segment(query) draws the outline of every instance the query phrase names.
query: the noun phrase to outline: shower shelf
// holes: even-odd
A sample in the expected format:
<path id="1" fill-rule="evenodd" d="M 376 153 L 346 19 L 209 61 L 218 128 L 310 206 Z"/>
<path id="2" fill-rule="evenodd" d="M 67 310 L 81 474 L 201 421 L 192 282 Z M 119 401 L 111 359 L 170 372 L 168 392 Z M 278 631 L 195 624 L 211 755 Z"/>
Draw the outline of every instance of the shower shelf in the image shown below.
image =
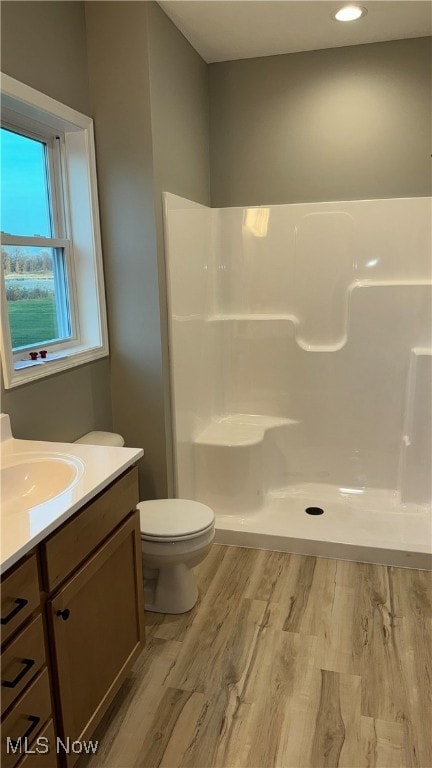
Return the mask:
<path id="1" fill-rule="evenodd" d="M 225 314 L 217 314 L 211 315 L 206 318 L 208 322 L 231 321 L 277 321 L 281 320 L 285 321 L 289 321 L 294 325 L 299 325 L 299 320 L 295 315 L 284 313 L 227 313 Z"/>
<path id="2" fill-rule="evenodd" d="M 306 328 L 302 319 L 291 313 L 253 313 L 249 312 L 229 313 L 216 313 L 207 317 L 205 322 L 212 323 L 234 322 L 239 323 L 280 323 L 284 324 L 277 331 L 278 336 L 282 331 L 294 338 L 299 348 L 306 352 L 327 353 L 340 351 L 347 345 L 351 332 L 351 308 L 354 296 L 359 292 L 372 294 L 383 289 L 396 290 L 411 288 L 420 289 L 419 302 L 424 292 L 432 288 L 431 280 L 407 278 L 403 280 L 384 280 L 358 279 L 347 284 L 340 298 L 344 306 L 343 314 L 344 318 L 339 330 L 339 336 L 336 332 L 333 337 L 328 331 L 324 334 L 324 339 L 307 338 L 307 314 L 305 315 L 306 321 Z M 326 318 L 322 317 L 321 331 L 325 326 Z M 257 326 L 252 326 L 255 334 Z"/>

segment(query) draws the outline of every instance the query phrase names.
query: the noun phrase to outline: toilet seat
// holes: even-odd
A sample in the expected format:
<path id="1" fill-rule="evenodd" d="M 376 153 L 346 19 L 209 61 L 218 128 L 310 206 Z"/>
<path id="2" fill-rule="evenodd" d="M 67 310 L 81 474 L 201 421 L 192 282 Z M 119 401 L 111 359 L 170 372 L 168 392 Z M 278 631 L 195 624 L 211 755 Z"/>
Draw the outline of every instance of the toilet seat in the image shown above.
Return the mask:
<path id="1" fill-rule="evenodd" d="M 170 543 L 193 540 L 205 536 L 209 532 L 213 530 L 215 524 L 211 524 L 208 528 L 198 532 L 191 534 L 180 536 L 163 537 L 151 536 L 150 535 L 141 533 L 141 540 L 144 542 L 148 541 L 149 542 Z"/>
<path id="2" fill-rule="evenodd" d="M 208 506 L 196 501 L 180 499 L 163 499 L 141 502 L 137 505 L 140 515 L 141 538 L 144 540 L 165 543 L 176 541 L 184 541 L 202 536 L 211 531 L 214 525 L 214 513 Z"/>

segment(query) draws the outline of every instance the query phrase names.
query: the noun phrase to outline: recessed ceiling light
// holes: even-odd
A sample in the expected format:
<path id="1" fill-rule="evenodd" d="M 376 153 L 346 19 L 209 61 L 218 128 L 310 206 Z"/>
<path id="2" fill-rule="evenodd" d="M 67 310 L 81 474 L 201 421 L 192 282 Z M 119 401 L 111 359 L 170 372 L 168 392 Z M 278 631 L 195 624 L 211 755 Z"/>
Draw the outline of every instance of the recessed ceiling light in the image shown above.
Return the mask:
<path id="1" fill-rule="evenodd" d="M 346 22 L 357 20 L 366 15 L 367 11 L 364 7 L 359 6 L 355 5 L 347 5 L 342 7 L 331 16 L 336 20 Z"/>

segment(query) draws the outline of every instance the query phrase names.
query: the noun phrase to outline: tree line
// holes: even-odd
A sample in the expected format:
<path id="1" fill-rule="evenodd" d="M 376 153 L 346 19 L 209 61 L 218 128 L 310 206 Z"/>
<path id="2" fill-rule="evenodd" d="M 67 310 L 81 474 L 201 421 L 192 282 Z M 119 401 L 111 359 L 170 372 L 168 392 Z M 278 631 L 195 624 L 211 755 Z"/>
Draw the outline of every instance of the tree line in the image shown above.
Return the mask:
<path id="1" fill-rule="evenodd" d="M 20 274 L 43 273 L 51 272 L 53 267 L 53 262 L 51 254 L 49 250 L 40 250 L 35 254 L 27 252 L 21 247 L 13 247 L 9 246 L 1 249 L 4 271 L 5 275 L 15 274 L 20 275 Z"/>

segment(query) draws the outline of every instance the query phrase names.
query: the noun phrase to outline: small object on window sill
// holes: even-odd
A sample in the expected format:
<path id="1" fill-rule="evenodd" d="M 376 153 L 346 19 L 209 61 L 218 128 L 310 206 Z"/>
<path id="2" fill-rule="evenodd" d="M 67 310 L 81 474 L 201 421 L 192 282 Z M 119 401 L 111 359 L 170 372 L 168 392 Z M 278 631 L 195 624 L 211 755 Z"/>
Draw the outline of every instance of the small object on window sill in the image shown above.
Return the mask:
<path id="1" fill-rule="evenodd" d="M 41 359 L 46 359 L 47 354 L 47 350 L 42 350 L 39 352 Z"/>
<path id="2" fill-rule="evenodd" d="M 32 361 L 33 360 L 37 360 L 39 353 L 37 352 L 30 352 L 29 355 Z"/>
<path id="3" fill-rule="evenodd" d="M 63 350 L 56 352 L 48 352 L 48 349 L 46 355 L 42 360 L 39 352 L 39 358 L 32 357 L 31 359 L 23 358 L 20 361 L 19 359 L 14 361 L 14 370 L 16 371 L 35 366 L 45 366 L 52 362 L 65 358 L 67 353 Z M 28 353 L 33 355 L 36 353 Z"/>

